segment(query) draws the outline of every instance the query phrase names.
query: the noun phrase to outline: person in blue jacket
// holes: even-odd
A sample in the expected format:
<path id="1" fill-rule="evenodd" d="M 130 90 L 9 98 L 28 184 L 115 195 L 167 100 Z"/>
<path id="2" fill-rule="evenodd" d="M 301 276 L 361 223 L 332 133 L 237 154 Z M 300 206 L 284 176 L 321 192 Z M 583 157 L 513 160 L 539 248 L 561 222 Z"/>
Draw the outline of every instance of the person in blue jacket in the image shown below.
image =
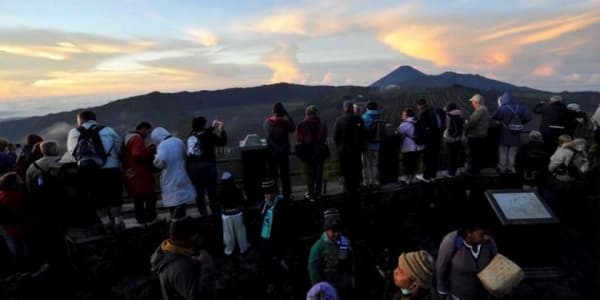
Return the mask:
<path id="1" fill-rule="evenodd" d="M 515 173 L 515 159 L 521 140 L 521 135 L 524 131 L 524 125 L 531 120 L 531 116 L 526 108 L 515 101 L 510 93 L 506 92 L 498 100 L 499 108 L 491 118 L 500 123 L 500 136 L 498 154 L 498 172 L 509 173 Z"/>

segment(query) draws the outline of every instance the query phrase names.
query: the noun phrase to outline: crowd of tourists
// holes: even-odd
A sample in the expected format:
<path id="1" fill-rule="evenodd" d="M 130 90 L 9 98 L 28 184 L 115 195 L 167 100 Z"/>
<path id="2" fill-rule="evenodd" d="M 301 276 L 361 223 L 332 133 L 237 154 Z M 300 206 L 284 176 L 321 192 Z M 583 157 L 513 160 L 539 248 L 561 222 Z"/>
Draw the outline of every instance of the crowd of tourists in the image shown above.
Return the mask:
<path id="1" fill-rule="evenodd" d="M 169 210 L 169 236 L 156 250 L 151 259 L 152 270 L 159 275 L 164 299 L 215 299 L 215 268 L 210 253 L 195 247 L 195 230 L 187 209 L 194 203 L 201 217 L 217 216 L 222 226 L 224 255 L 244 255 L 251 247 L 243 217 L 247 204 L 244 192 L 236 184 L 236 176 L 230 171 L 218 172 L 215 148 L 227 144 L 228 138 L 223 122 L 199 117 L 193 118 L 189 135 L 183 140 L 161 127 L 154 127 L 147 121 L 141 122 L 122 138 L 114 129 L 97 122 L 95 112 L 87 110 L 77 114 L 77 126 L 69 131 L 64 154 L 59 153 L 59 143 L 31 133 L 17 156 L 17 146 L 0 138 L 0 215 L 8 248 L 13 256 L 15 269 L 30 269 L 41 265 L 58 274 L 64 274 L 67 255 L 64 238 L 66 228 L 78 222 L 73 209 L 57 209 L 48 199 L 75 196 L 77 205 L 86 207 L 95 221 L 90 226 L 96 234 L 117 234 L 126 229 L 122 211 L 124 187 L 134 202 L 135 219 L 140 224 L 152 224 L 158 221 L 156 204 L 159 194 L 163 206 Z M 403 166 L 398 181 L 407 186 L 420 182 L 427 184 L 445 177 L 478 175 L 484 167 L 489 128 L 499 129 L 497 173 L 518 175 L 525 187 L 538 190 L 557 214 L 566 220 L 574 218 L 568 200 L 597 165 L 600 139 L 600 107 L 591 118 L 575 105 L 565 105 L 558 95 L 536 105 L 532 112 L 542 116 L 539 130 L 526 130 L 532 118 L 531 111 L 507 93 L 498 98 L 498 110 L 490 115 L 482 96 L 477 94 L 469 99 L 474 110 L 469 114 L 450 102 L 443 108 L 433 107 L 424 99 L 417 100 L 416 107 L 402 110 L 402 121 L 394 131 L 383 118 L 378 103 L 345 101 L 332 129 L 336 152 L 329 150 L 327 123 L 319 118 L 317 106 L 306 106 L 303 120 L 296 124 L 281 103 L 274 103 L 272 113 L 263 123 L 268 149 L 268 176 L 261 182 L 264 198 L 260 211 L 260 231 L 255 246 L 261 254 L 266 276 L 276 277 L 289 268 L 283 254 L 285 243 L 283 228 L 289 202 L 293 200 L 290 178 L 290 156 L 293 152 L 303 162 L 306 181 L 305 201 L 321 202 L 324 162 L 335 152 L 337 156 L 345 194 L 352 196 L 380 185 L 381 145 L 391 139 L 399 140 Z M 382 276 L 394 282 L 400 298 L 428 298 L 431 294 L 448 299 L 484 299 L 488 295 L 476 276 L 497 253 L 496 245 L 482 224 L 466 221 L 461 228 L 447 234 L 441 242 L 436 258 L 424 250 L 402 253 L 392 273 L 380 270 Z M 311 248 L 307 266 L 312 287 L 306 299 L 351 299 L 355 281 L 352 241 L 344 234 L 341 214 L 335 207 L 322 211 L 323 233 Z M 441 153 L 447 155 L 445 172 L 439 172 Z M 159 184 L 155 183 L 155 173 L 160 173 Z M 294 148 L 290 142 L 290 135 L 295 135 Z"/>

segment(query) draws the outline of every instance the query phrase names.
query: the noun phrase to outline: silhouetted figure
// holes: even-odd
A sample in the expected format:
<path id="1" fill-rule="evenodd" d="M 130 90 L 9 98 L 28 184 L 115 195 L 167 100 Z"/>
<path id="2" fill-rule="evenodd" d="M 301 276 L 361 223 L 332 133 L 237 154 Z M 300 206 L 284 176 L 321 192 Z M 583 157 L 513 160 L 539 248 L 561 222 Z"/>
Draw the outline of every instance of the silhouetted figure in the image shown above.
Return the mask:
<path id="1" fill-rule="evenodd" d="M 201 215 L 207 216 L 212 214 L 212 210 L 216 209 L 215 196 L 217 180 L 217 173 L 215 148 L 218 146 L 225 146 L 227 143 L 227 136 L 223 122 L 216 120 L 213 121 L 210 127 L 206 127 L 207 119 L 201 116 L 193 119 L 192 124 L 192 131 L 187 140 L 187 167 L 188 173 L 197 192 L 196 204 Z M 206 198 L 207 196 L 211 209 L 207 209 Z"/>
<path id="2" fill-rule="evenodd" d="M 529 142 L 521 147 L 517 153 L 515 160 L 515 166 L 518 174 L 519 174 L 523 184 L 531 188 L 540 188 L 539 191 L 543 192 L 544 184 L 548 175 L 548 171 L 549 157 L 546 153 L 542 135 L 538 130 L 532 130 L 529 135 Z"/>
<path id="3" fill-rule="evenodd" d="M 39 144 L 43 141 L 42 137 L 36 134 L 28 134 L 26 137 L 26 142 L 17 158 L 16 163 L 16 170 L 21 178 L 25 178 L 26 173 L 27 169 L 31 163 L 42 157 L 41 148 L 40 150 Z"/>
<path id="4" fill-rule="evenodd" d="M 275 180 L 277 186 L 277 179 L 281 180 L 282 192 L 283 196 L 287 198 L 291 197 L 291 189 L 289 165 L 289 158 L 290 150 L 289 135 L 295 131 L 296 127 L 294 122 L 281 103 L 278 102 L 273 105 L 273 114 L 266 119 L 264 123 L 264 128 L 269 154 L 268 162 L 269 170 L 269 176 Z"/>
<path id="5" fill-rule="evenodd" d="M 402 114 L 402 121 L 397 130 L 397 134 L 399 134 L 402 140 L 401 150 L 403 165 L 403 174 L 400 179 L 400 181 L 406 184 L 410 184 L 416 182 L 416 174 L 423 146 L 416 143 L 415 140 L 415 128 L 417 120 L 416 119 L 414 110 L 410 109 L 405 109 Z"/>
<path id="6" fill-rule="evenodd" d="M 380 117 L 380 112 L 377 103 L 373 101 L 369 101 L 366 106 L 366 111 L 363 113 L 362 118 L 365 126 L 366 140 L 366 146 L 363 152 L 363 178 L 365 186 L 379 186 L 379 175 L 378 166 L 380 145 L 382 141 L 381 136 L 384 124 Z"/>
<path id="7" fill-rule="evenodd" d="M 353 194 L 357 192 L 362 180 L 362 170 L 361 157 L 362 151 L 365 145 L 365 128 L 364 123 L 360 116 L 355 115 L 353 111 L 353 105 L 351 101 L 345 101 L 343 104 L 343 114 L 337 118 L 334 127 L 334 140 L 338 152 L 340 168 L 340 172 L 344 179 L 344 191 L 349 194 Z"/>
<path id="8" fill-rule="evenodd" d="M 441 149 L 441 142 L 442 136 L 445 126 L 445 113 L 436 108 L 430 107 L 425 99 L 419 99 L 417 102 L 417 108 L 419 112 L 418 117 L 418 121 L 424 130 L 424 134 L 423 139 L 424 143 L 423 156 L 423 178 L 425 182 L 433 180 L 437 177 L 437 173 L 439 162 L 439 157 Z"/>
<path id="9" fill-rule="evenodd" d="M 149 136 L 152 130 L 151 124 L 147 122 L 141 122 L 136 126 L 136 130 L 128 133 L 125 137 L 124 141 L 123 160 L 123 165 L 125 176 L 125 181 L 129 196 L 134 198 L 135 216 L 136 220 L 140 224 L 148 223 L 154 221 L 157 215 L 156 210 L 156 204 L 157 200 L 153 173 L 155 169 L 153 164 L 154 156 L 156 152 L 155 146 L 146 144 L 146 140 Z"/>
<path id="10" fill-rule="evenodd" d="M 447 156 L 447 166 L 448 176 L 455 176 L 460 165 L 463 165 L 459 162 L 464 162 L 461 156 L 463 149 L 463 142 L 465 138 L 464 121 L 463 113 L 454 103 L 450 103 L 445 107 L 446 115 L 446 128 L 444 132 L 443 137 L 446 146 Z"/>
<path id="11" fill-rule="evenodd" d="M 329 154 L 325 144 L 327 136 L 327 128 L 324 122 L 321 121 L 317 114 L 317 108 L 313 105 L 309 105 L 305 111 L 305 119 L 298 124 L 296 134 L 297 145 L 296 149 L 296 153 L 303 162 L 304 166 L 307 189 L 305 199 L 313 202 L 320 198 L 323 190 L 323 167 L 324 161 Z"/>
<path id="12" fill-rule="evenodd" d="M 574 133 L 569 131 L 574 123 L 575 113 L 567 109 L 566 105 L 562 101 L 562 96 L 554 95 L 549 100 L 538 103 L 534 109 L 534 112 L 542 115 L 542 121 L 539 130 L 542 134 L 548 155 L 552 155 L 558 146 L 558 136 L 565 134 L 571 135 Z"/>

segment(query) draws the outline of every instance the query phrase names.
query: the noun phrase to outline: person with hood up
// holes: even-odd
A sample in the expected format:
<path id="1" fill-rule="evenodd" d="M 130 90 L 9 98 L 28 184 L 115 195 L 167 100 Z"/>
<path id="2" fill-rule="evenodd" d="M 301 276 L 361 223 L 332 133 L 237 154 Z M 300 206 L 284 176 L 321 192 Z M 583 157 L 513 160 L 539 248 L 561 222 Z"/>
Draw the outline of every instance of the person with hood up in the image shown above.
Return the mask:
<path id="1" fill-rule="evenodd" d="M 499 173 L 515 173 L 515 159 L 520 143 L 520 136 L 523 131 L 523 125 L 529 122 L 532 118 L 526 108 L 516 102 L 510 93 L 504 93 L 498 100 L 499 108 L 492 117 L 492 119 L 498 121 L 500 124 L 500 136 L 498 154 L 498 164 L 497 169 Z"/>
<path id="2" fill-rule="evenodd" d="M 1 175 L 7 172 L 14 171 L 15 166 L 17 157 L 15 150 L 16 150 L 14 144 L 12 144 L 6 139 L 0 137 L 0 175 Z"/>
<path id="3" fill-rule="evenodd" d="M 571 128 L 575 121 L 575 113 L 567 109 L 566 105 L 562 101 L 562 97 L 558 95 L 554 95 L 548 100 L 542 101 L 535 106 L 534 113 L 543 115 L 539 130 L 542 134 L 548 155 L 552 155 L 558 146 L 558 136 L 565 134 L 572 135 L 572 132 L 569 132 L 569 128 Z"/>
<path id="4" fill-rule="evenodd" d="M 43 156 L 40 149 L 39 144 L 43 141 L 42 137 L 36 134 L 28 134 L 26 137 L 26 142 L 17 158 L 16 163 L 16 171 L 21 178 L 25 178 L 26 172 L 29 166 L 35 161 Z"/>
<path id="5" fill-rule="evenodd" d="M 379 186 L 378 173 L 378 156 L 381 142 L 379 139 L 377 131 L 378 122 L 381 122 L 377 103 L 373 101 L 369 101 L 366 105 L 366 111 L 363 113 L 362 118 L 364 123 L 366 135 L 366 147 L 363 152 L 363 178 L 365 186 Z"/>
<path id="6" fill-rule="evenodd" d="M 146 145 L 145 140 L 150 134 L 152 130 L 151 124 L 147 122 L 141 122 L 136 126 L 136 130 L 127 134 L 124 139 L 123 164 L 126 185 L 129 195 L 134 198 L 135 218 L 139 224 L 149 223 L 155 220 L 157 215 L 155 207 L 157 199 L 155 191 L 155 185 L 153 173 L 154 168 L 153 161 L 156 149 L 153 145 Z"/>
<path id="7" fill-rule="evenodd" d="M 186 170 L 186 149 L 184 143 L 178 138 L 172 136 L 167 130 L 162 127 L 156 127 L 151 134 L 151 140 L 157 150 L 153 163 L 155 167 L 161 170 L 160 183 L 163 206 L 169 208 L 171 214 L 171 218 L 180 218 L 186 215 L 186 204 L 193 203 L 196 198 L 196 192 Z"/>
<path id="8" fill-rule="evenodd" d="M 445 110 L 447 115 L 446 118 L 446 129 L 444 130 L 443 137 L 446 147 L 448 156 L 447 161 L 447 175 L 451 177 L 456 175 L 458 169 L 460 156 L 462 151 L 464 136 L 464 121 L 463 112 L 458 108 L 456 104 L 451 102 L 446 105 Z"/>
<path id="9" fill-rule="evenodd" d="M 577 138 L 588 139 L 590 135 L 589 134 L 589 122 L 590 120 L 586 112 L 581 111 L 580 105 L 575 103 L 571 103 L 567 105 L 567 109 L 573 112 L 575 115 L 573 122 L 569 127 L 568 132 L 573 132 L 572 137 Z"/>
<path id="10" fill-rule="evenodd" d="M 163 300 L 207 300 L 216 299 L 216 275 L 214 263 L 209 253 L 204 250 L 200 250 L 194 247 L 194 237 L 195 233 L 193 229 L 192 220 L 187 215 L 181 218 L 173 219 L 169 226 L 169 238 L 163 241 L 155 251 L 151 258 L 151 270 L 158 275 L 160 282 Z"/>
<path id="11" fill-rule="evenodd" d="M 248 249 L 249 245 L 247 240 L 246 229 L 243 218 L 243 214 L 245 199 L 243 192 L 236 186 L 234 176 L 229 172 L 223 172 L 221 177 L 222 187 L 217 194 L 217 198 L 222 207 L 221 207 L 224 248 L 225 255 L 231 255 L 233 252 L 237 241 L 240 253 L 243 255 Z"/>
<path id="12" fill-rule="evenodd" d="M 296 132 L 297 145 L 297 149 L 303 149 L 299 155 L 304 164 L 307 189 L 305 195 L 305 199 L 313 203 L 320 198 L 323 190 L 323 167 L 324 161 L 329 154 L 326 147 L 327 127 L 325 123 L 321 121 L 317 114 L 318 110 L 316 106 L 312 105 L 308 105 L 305 110 L 305 119 L 298 124 Z"/>
<path id="13" fill-rule="evenodd" d="M 269 176 L 275 180 L 278 190 L 277 179 L 281 180 L 282 195 L 288 199 L 291 195 L 291 189 L 289 165 L 289 158 L 290 150 L 289 135 L 295 131 L 296 127 L 294 121 L 281 102 L 277 102 L 273 106 L 272 110 L 273 114 L 266 119 L 263 126 L 264 128 L 269 154 L 268 164 L 269 168 Z"/>

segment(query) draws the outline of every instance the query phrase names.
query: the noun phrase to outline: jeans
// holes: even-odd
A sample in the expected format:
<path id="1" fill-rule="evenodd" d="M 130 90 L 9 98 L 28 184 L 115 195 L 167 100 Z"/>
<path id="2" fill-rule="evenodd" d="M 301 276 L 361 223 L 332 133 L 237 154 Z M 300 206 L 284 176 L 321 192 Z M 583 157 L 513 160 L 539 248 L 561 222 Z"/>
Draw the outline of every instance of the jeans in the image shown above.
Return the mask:
<path id="1" fill-rule="evenodd" d="M 367 150 L 363 152 L 363 177 L 365 184 L 378 184 L 378 150 Z"/>
<path id="2" fill-rule="evenodd" d="M 518 146 L 505 146 L 501 145 L 500 144 L 498 153 L 499 157 L 498 169 L 502 170 L 500 171 L 506 170 L 510 170 L 514 172 L 515 170 L 515 158 L 518 150 Z"/>
<path id="3" fill-rule="evenodd" d="M 271 156 L 268 163 L 269 165 L 269 177 L 275 180 L 276 186 L 278 190 L 277 178 L 279 178 L 281 182 L 283 196 L 287 198 L 291 195 L 290 170 L 289 169 L 289 159 L 287 155 L 282 156 Z"/>
<path id="4" fill-rule="evenodd" d="M 205 198 L 205 194 L 208 198 L 212 211 L 214 211 L 216 206 L 215 199 L 217 180 L 217 168 L 215 162 L 192 162 L 188 164 L 188 173 L 196 190 L 197 194 L 196 202 L 198 210 L 202 216 L 208 216 L 209 212 L 206 207 Z"/>
<path id="5" fill-rule="evenodd" d="M 322 187 L 323 183 L 323 160 L 318 158 L 314 158 L 304 162 L 305 174 L 307 189 L 309 195 L 317 197 L 320 197 L 323 189 Z"/>

